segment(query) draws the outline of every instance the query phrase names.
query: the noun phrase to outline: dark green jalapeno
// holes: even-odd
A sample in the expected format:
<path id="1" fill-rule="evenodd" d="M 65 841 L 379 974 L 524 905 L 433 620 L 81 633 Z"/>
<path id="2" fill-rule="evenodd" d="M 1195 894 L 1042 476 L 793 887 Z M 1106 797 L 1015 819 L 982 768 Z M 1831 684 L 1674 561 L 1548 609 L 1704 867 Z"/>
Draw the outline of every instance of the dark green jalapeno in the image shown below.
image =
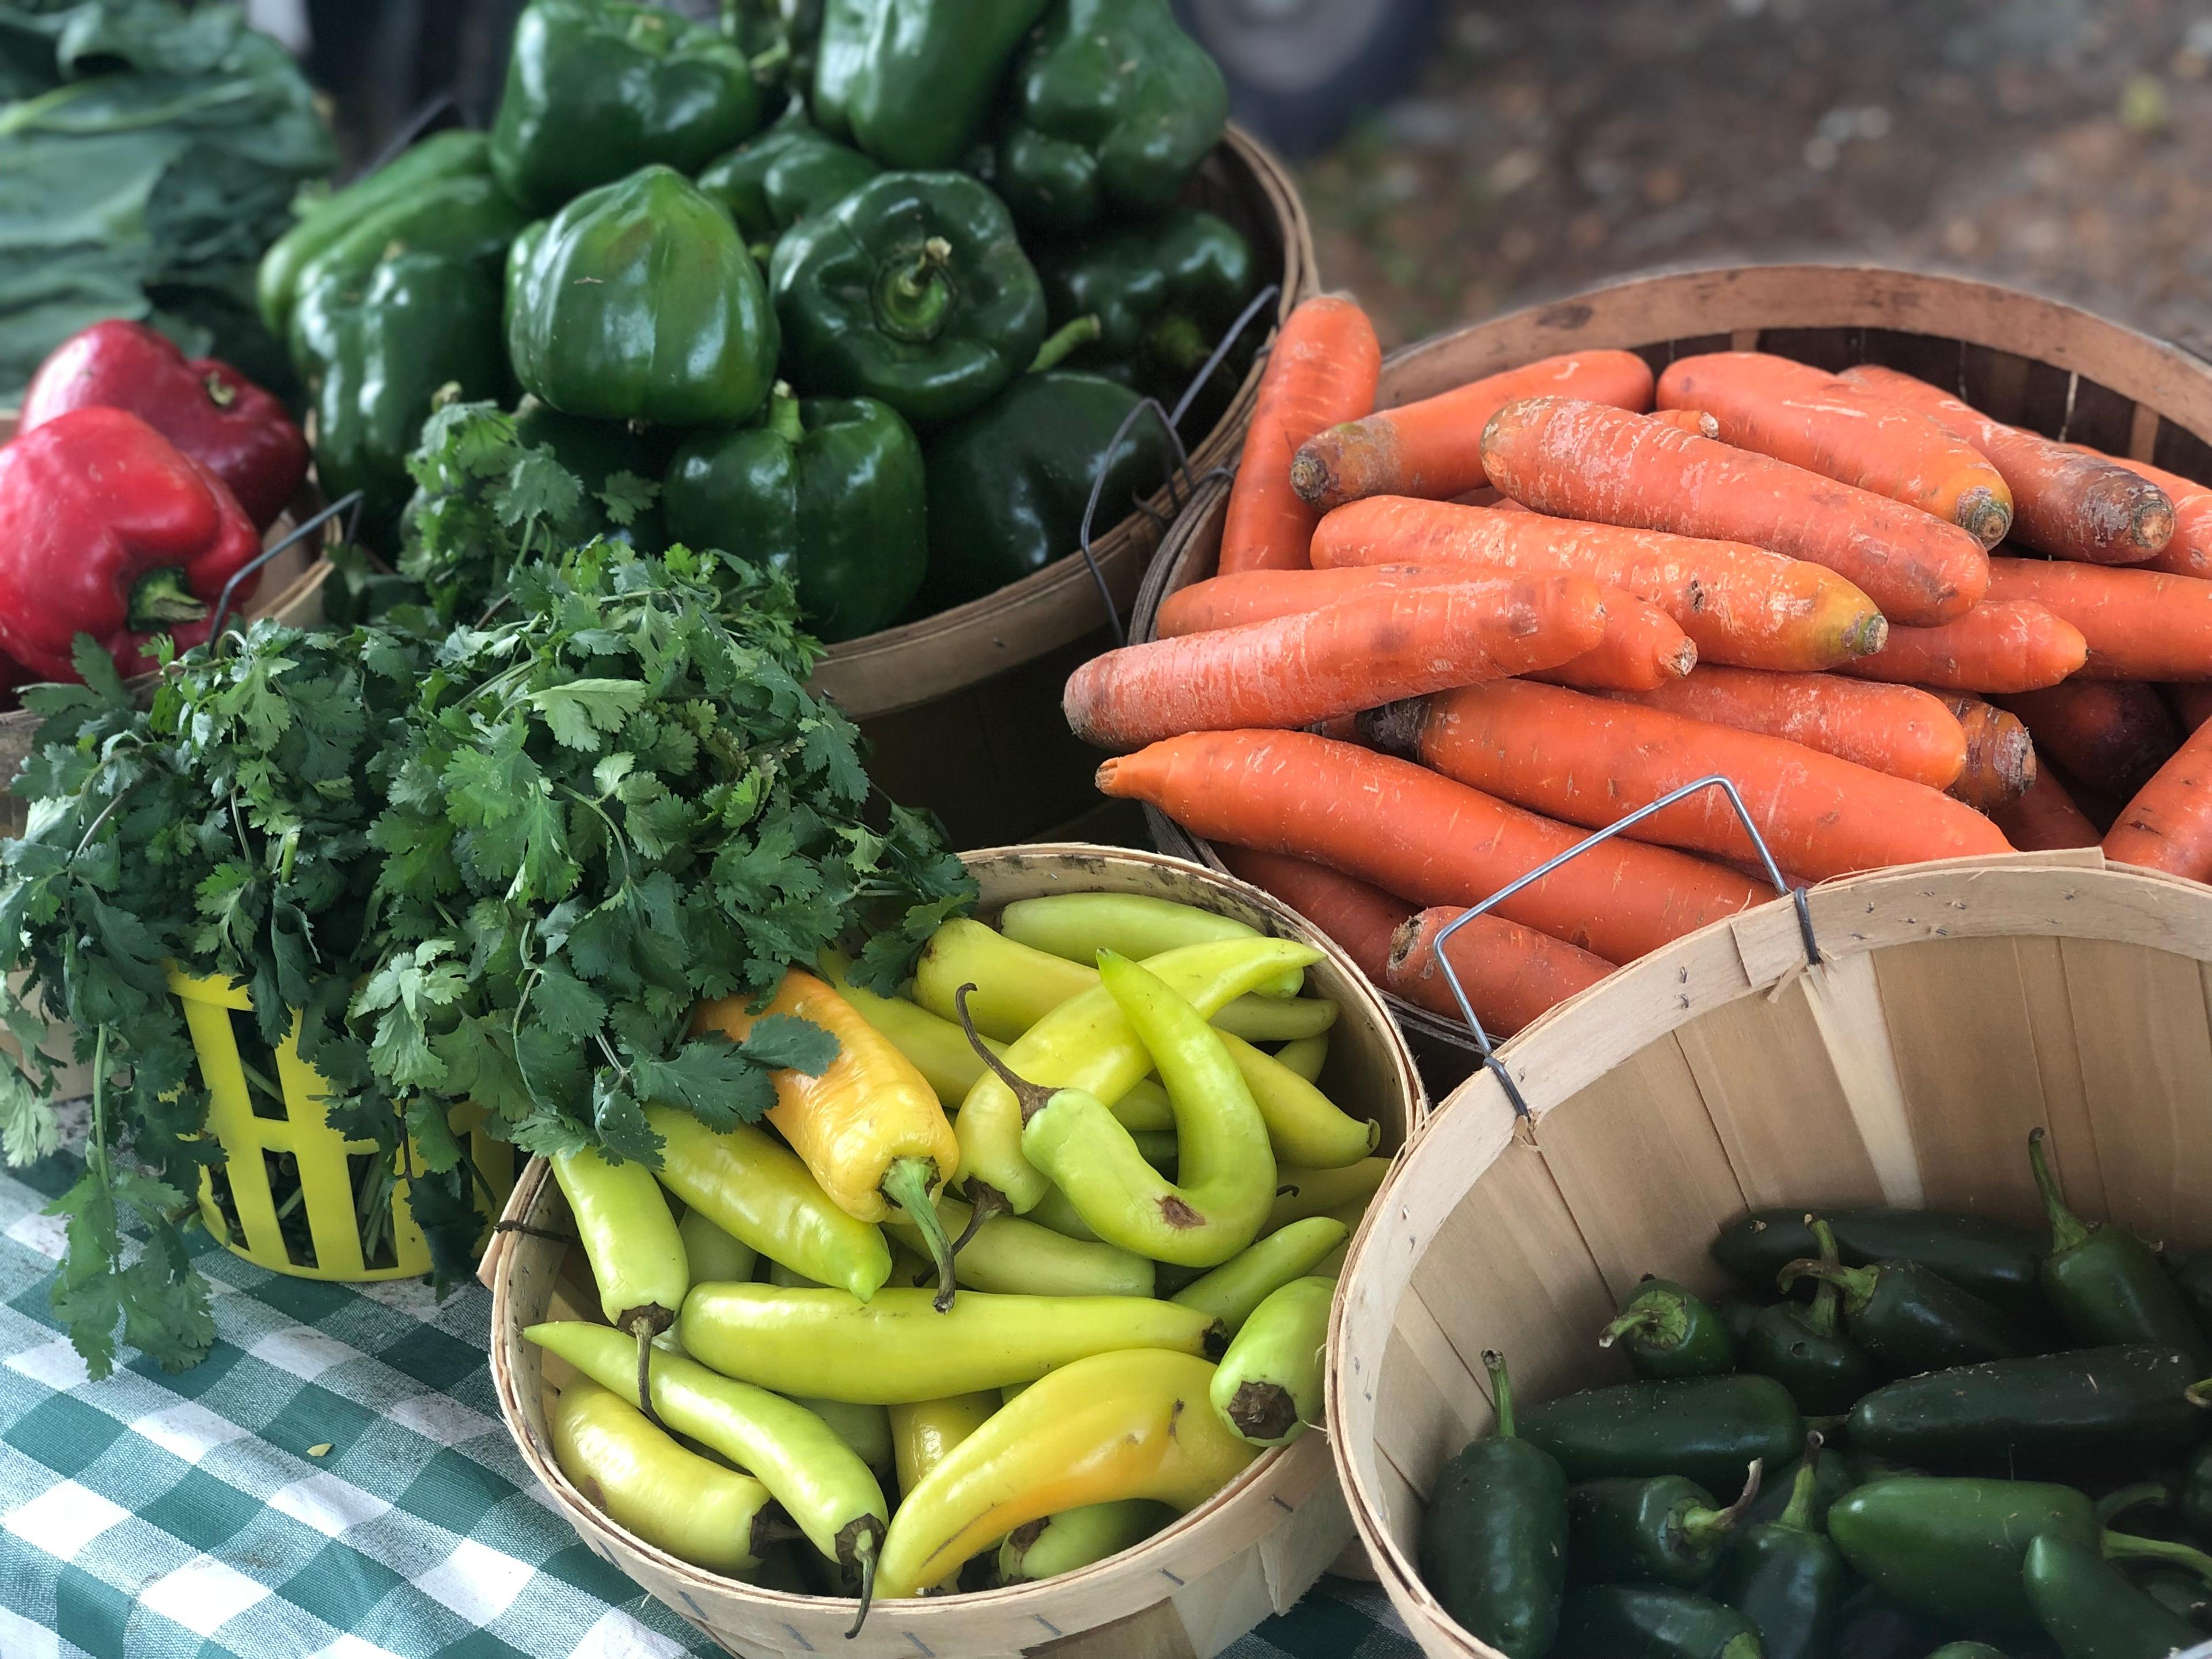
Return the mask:
<path id="1" fill-rule="evenodd" d="M 1600 1335 L 1600 1346 L 1610 1347 L 1618 1342 L 1625 1348 L 1638 1376 L 1652 1380 L 1722 1375 L 1736 1369 L 1736 1342 L 1724 1319 L 1714 1307 L 1680 1284 L 1648 1276 Z"/>
<path id="2" fill-rule="evenodd" d="M 2069 1209 L 2045 1153 L 2045 1132 L 2039 1127 L 2029 1137 L 2031 1163 L 2051 1226 L 2051 1247 L 2039 1272 L 2044 1291 L 2068 1333 L 2081 1346 L 2149 1343 L 2189 1354 L 2200 1372 L 2212 1366 L 2212 1349 L 2179 1286 L 2163 1268 L 2151 1248 L 2123 1226 L 2084 1223 Z"/>
<path id="3" fill-rule="evenodd" d="M 1724 1553 L 1711 1593 L 1744 1614 L 1757 1627 L 1768 1659 L 1829 1659 L 1852 1576 L 1814 1514 L 1822 1437 L 1812 1433 L 1790 1491 L 1788 1506 L 1777 1521 L 1746 1528 Z"/>
<path id="4" fill-rule="evenodd" d="M 1807 1415 L 1826 1415 L 1848 1412 L 1859 1398 L 1877 1386 L 1881 1379 L 1872 1358 L 1860 1344 L 1843 1334 L 1838 1326 L 1842 1291 L 1832 1278 L 1821 1281 L 1811 1305 L 1785 1301 L 1759 1311 L 1741 1350 L 1741 1369 L 1781 1381 Z M 1826 1222 L 1815 1220 L 1812 1224 L 1824 1267 L 1839 1267 L 1837 1242 Z"/>

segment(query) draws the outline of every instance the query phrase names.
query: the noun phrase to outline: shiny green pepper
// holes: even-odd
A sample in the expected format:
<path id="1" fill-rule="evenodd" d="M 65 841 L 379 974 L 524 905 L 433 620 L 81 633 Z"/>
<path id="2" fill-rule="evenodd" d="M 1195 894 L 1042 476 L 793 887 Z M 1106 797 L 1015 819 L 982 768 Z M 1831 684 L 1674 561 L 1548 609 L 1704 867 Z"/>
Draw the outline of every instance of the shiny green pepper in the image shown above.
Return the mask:
<path id="1" fill-rule="evenodd" d="M 565 414 L 679 426 L 743 423 L 762 408 L 775 378 L 779 331 L 758 270 L 727 213 L 677 171 L 652 165 L 625 179 L 580 196 L 553 218 L 526 231 L 511 252 L 507 271 L 507 336 L 516 376 L 526 390 Z"/>
<path id="2" fill-rule="evenodd" d="M 678 451 L 665 477 L 665 509 L 675 538 L 695 548 L 714 547 L 789 572 L 797 580 L 801 606 L 816 634 L 832 643 L 877 631 L 896 619 L 918 591 L 927 567 L 926 488 L 921 451 L 909 428 L 891 407 L 871 398 L 798 400 L 779 382 L 763 422 L 736 430 L 700 434 Z"/>
<path id="3" fill-rule="evenodd" d="M 956 420 L 981 406 L 1031 364 L 1045 336 L 1047 310 L 1042 289 L 1002 204 L 975 179 L 952 173 L 896 173 L 879 175 L 818 216 L 795 224 L 776 246 L 770 277 L 793 380 L 818 394 L 878 398 L 920 428 Z"/>
<path id="4" fill-rule="evenodd" d="M 1098 376 L 1066 370 L 1023 376 L 1000 398 L 933 441 L 927 450 L 931 561 L 924 601 L 938 610 L 987 596 L 1078 550 L 1082 520 L 1100 465 L 1123 421 L 1139 406 L 1136 393 Z M 1110 530 L 1167 475 L 1167 444 L 1162 423 L 1148 414 L 1139 417 L 1114 451 L 1091 527 L 1094 540 Z"/>
<path id="5" fill-rule="evenodd" d="M 1059 0 L 1017 59 L 1010 85 L 1012 115 L 997 138 L 994 179 L 1018 219 L 1040 229 L 1062 233 L 1080 229 L 1109 215 L 1153 216 L 1174 205 L 1192 171 L 1223 137 L 1229 110 L 1224 77 L 1206 51 L 1178 26 L 1168 0 Z"/>
<path id="6" fill-rule="evenodd" d="M 764 131 L 715 161 L 698 177 L 699 188 L 727 207 L 745 240 L 759 258 L 793 222 L 828 208 L 877 176 L 880 169 L 871 158 L 828 136 L 809 119 L 804 100 L 793 100 L 785 114 Z"/>
<path id="7" fill-rule="evenodd" d="M 507 191 L 536 213 L 550 213 L 579 193 L 657 162 L 692 173 L 756 130 L 762 118 L 761 98 L 747 59 L 738 47 L 715 30 L 660 8 L 604 0 L 533 0 L 517 21 L 504 90 L 490 138 L 490 165 Z"/>
<path id="8" fill-rule="evenodd" d="M 1018 46 L 1046 12 L 1048 0 L 826 0 L 817 54 L 812 99 L 816 119 L 834 137 L 847 138 L 890 167 L 940 168 L 957 163 L 977 137 Z"/>

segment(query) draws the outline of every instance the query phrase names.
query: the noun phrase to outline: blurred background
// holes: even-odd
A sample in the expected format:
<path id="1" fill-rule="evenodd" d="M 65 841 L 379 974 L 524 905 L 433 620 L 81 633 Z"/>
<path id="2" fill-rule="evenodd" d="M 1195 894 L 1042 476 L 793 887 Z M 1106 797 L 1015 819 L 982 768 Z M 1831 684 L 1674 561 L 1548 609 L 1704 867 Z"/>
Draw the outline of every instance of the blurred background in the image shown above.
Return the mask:
<path id="1" fill-rule="evenodd" d="M 2212 356 L 2212 8 L 2201 0 L 1559 0 L 1540 5 L 1465 0 L 1177 0 L 1231 76 L 1237 116 L 1295 160 L 1314 216 L 1325 277 L 1366 302 L 1388 345 L 1640 269 L 1747 258 L 1856 258 L 1977 274 L 2072 301 Z M 334 90 L 349 161 L 366 161 L 432 100 L 447 94 L 481 122 L 495 104 L 507 35 L 521 0 L 252 0 L 256 20 L 308 53 L 316 79 Z"/>

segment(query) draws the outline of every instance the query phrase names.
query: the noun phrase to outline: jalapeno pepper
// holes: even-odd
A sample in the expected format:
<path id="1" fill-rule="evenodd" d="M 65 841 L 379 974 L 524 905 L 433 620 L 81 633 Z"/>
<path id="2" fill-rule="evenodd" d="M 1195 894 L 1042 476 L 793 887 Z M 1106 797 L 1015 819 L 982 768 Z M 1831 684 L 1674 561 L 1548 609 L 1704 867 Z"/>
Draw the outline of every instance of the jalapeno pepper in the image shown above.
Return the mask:
<path id="1" fill-rule="evenodd" d="M 1844 1317 L 1850 1337 L 1873 1359 L 1895 1375 L 1911 1375 L 2015 1357 L 2023 1352 L 2023 1341 L 2010 1316 L 1915 1262 L 1895 1260 L 1864 1268 L 1842 1267 L 1808 1259 L 1786 1266 L 1779 1278 L 1785 1290 L 1800 1277 L 1836 1285 L 1841 1292 Z"/>
<path id="2" fill-rule="evenodd" d="M 1758 1316 L 1764 1310 L 1762 1304 L 1737 1297 L 1727 1297 L 1717 1304 L 1719 1312 L 1740 1348 L 1747 1341 Z"/>
<path id="3" fill-rule="evenodd" d="M 743 994 L 702 1006 L 694 1023 L 743 1042 L 758 1019 L 777 1015 L 810 1021 L 831 1033 L 839 1042 L 837 1055 L 817 1077 L 788 1067 L 773 1073 L 777 1103 L 767 1115 L 836 1205 L 863 1223 L 881 1223 L 896 1206 L 911 1221 L 939 1274 L 939 1305 L 949 1306 L 956 1292 L 951 1245 L 939 1221 L 932 1197 L 958 1170 L 959 1144 L 932 1089 L 918 1070 L 831 988 L 804 969 L 791 967 L 763 1012 L 755 1015 Z"/>
<path id="4" fill-rule="evenodd" d="M 1682 1589 L 1638 1585 L 1588 1588 L 1571 1593 L 1564 1602 L 1558 1640 L 1550 1653 L 1557 1659 L 1761 1659 L 1762 1649 L 1754 1626 L 1741 1613 L 1718 1602 Z"/>
<path id="5" fill-rule="evenodd" d="M 1833 1279 L 1823 1279 L 1810 1307 L 1787 1301 L 1756 1312 L 1741 1349 L 1741 1369 L 1782 1382 L 1808 1416 L 1844 1413 L 1881 1381 L 1872 1358 L 1858 1343 L 1841 1334 L 1837 1328 L 1840 1292 Z M 1826 1222 L 1813 1224 L 1823 1265 L 1832 1269 L 1838 1264 L 1836 1242 Z"/>
<path id="6" fill-rule="evenodd" d="M 716 1373 L 692 1359 L 664 1352 L 653 1367 L 650 1398 L 658 1415 L 673 1429 L 715 1449 L 761 1480 L 823 1557 L 860 1572 L 862 1589 L 855 1632 L 865 1619 L 889 1511 L 875 1475 L 819 1417 L 780 1395 Z M 604 1387 L 618 1389 L 632 1385 L 627 1343 L 617 1332 L 583 1322 L 553 1322 L 529 1328 L 525 1337 L 564 1359 Z"/>
<path id="7" fill-rule="evenodd" d="M 1620 1316 L 1606 1326 L 1598 1339 L 1601 1348 L 1622 1343 L 1638 1375 L 1650 1380 L 1725 1374 L 1735 1369 L 1736 1345 L 1718 1311 L 1680 1284 L 1647 1276 L 1622 1306 Z"/>
<path id="8" fill-rule="evenodd" d="M 2152 1344 L 2187 1352 L 2200 1373 L 2212 1367 L 2212 1351 L 2182 1294 L 2147 1244 L 2123 1227 L 2110 1224 L 2087 1224 L 2069 1210 L 2046 1158 L 2045 1131 L 2039 1127 L 2030 1134 L 2030 1158 L 2051 1230 L 2051 1249 L 2041 1267 L 2042 1287 L 2069 1334 L 2081 1346 Z"/>
<path id="9" fill-rule="evenodd" d="M 1258 930 L 1231 917 L 1148 895 L 1098 892 L 1056 894 L 1009 903 L 999 917 L 998 930 L 1008 940 L 1090 968 L 1102 949 L 1140 961 L 1171 948 L 1226 939 L 1260 937 Z M 1303 969 L 1291 969 L 1274 981 L 1255 988 L 1257 995 L 1295 997 L 1303 985 Z"/>
<path id="10" fill-rule="evenodd" d="M 1323 1408 L 1323 1365 L 1329 1316 L 1336 1285 L 1334 1279 L 1308 1275 L 1279 1287 L 1262 1301 L 1230 1344 L 1209 1389 L 1212 1407 L 1232 1431 L 1255 1446 L 1288 1445 L 1320 1421 Z"/>
<path id="11" fill-rule="evenodd" d="M 1833 1502 L 1863 1481 L 1851 1460 L 1831 1448 L 1817 1459 L 1810 1513 L 1810 1523 L 1817 1528 L 1825 1528 L 1826 1515 Z M 1745 1514 L 1746 1528 L 1776 1522 L 1785 1513 L 1795 1493 L 1796 1477 L 1807 1465 L 1802 1457 L 1780 1468 L 1763 1482 L 1760 1496 Z"/>
<path id="12" fill-rule="evenodd" d="M 1835 1233 L 1844 1265 L 1858 1267 L 1893 1259 L 1914 1261 L 1985 1300 L 2022 1316 L 2041 1311 L 2039 1275 L 2044 1253 L 2040 1238 L 2031 1230 L 1986 1218 L 1915 1210 L 1869 1209 L 1822 1212 Z M 1778 1273 L 1792 1261 L 1816 1256 L 1820 1251 L 1802 1207 L 1756 1211 L 1723 1229 L 1711 1248 L 1714 1260 L 1757 1291 L 1771 1295 Z"/>
<path id="13" fill-rule="evenodd" d="M 786 1290 L 755 1285 L 709 1285 L 687 1302 L 682 1331 L 686 1349 L 726 1374 L 783 1393 L 884 1405 L 951 1395 L 1036 1378 L 1077 1358 L 1125 1347 L 1170 1348 L 1194 1354 L 1218 1353 L 1223 1336 L 1218 1322 L 1200 1312 L 1160 1301 L 1122 1297 L 1049 1297 L 970 1292 L 939 1316 L 924 1291 L 886 1287 L 866 1304 L 835 1290 Z"/>
<path id="14" fill-rule="evenodd" d="M 1655 1583 L 1695 1589 L 1711 1577 L 1750 1501 L 1756 1498 L 1762 1471 L 1755 1461 L 1748 1469 L 1743 1495 L 1726 1509 L 1717 1507 L 1711 1494 L 1685 1477 L 1607 1478 L 1577 1484 L 1569 1491 L 1569 1582 L 1580 1584 Z"/>
<path id="15" fill-rule="evenodd" d="M 1175 1293 L 1170 1299 L 1220 1318 L 1233 1339 L 1265 1299 L 1285 1285 L 1315 1273 L 1316 1266 L 1338 1249 L 1349 1236 L 1349 1229 L 1331 1217 L 1316 1217 L 1290 1225 L 1252 1244 L 1235 1257 Z"/>
<path id="16" fill-rule="evenodd" d="M 1785 1389 L 1768 1377 L 1735 1376 L 1632 1383 L 1565 1395 L 1522 1412 L 1522 1434 L 1557 1458 L 1571 1480 L 1682 1474 L 1716 1493 L 1732 1498 L 1739 1492 L 1750 1462 L 1779 1465 L 1793 1459 L 1803 1445 L 1804 1423 Z"/>
<path id="17" fill-rule="evenodd" d="M 644 1385 L 652 1355 L 651 1339 L 672 1325 L 690 1282 L 684 1239 L 651 1170 L 635 1161 L 613 1165 L 590 1147 L 554 1154 L 549 1164 L 569 1206 L 600 1294 L 602 1310 L 610 1325 L 634 1342 L 633 1390 L 648 1413 L 653 1410 Z"/>
<path id="18" fill-rule="evenodd" d="M 710 1129 L 689 1112 L 665 1106 L 647 1106 L 647 1120 L 664 1142 L 661 1181 L 690 1206 L 704 1212 L 716 1224 L 755 1250 L 819 1283 L 835 1285 L 863 1299 L 874 1295 L 890 1276 L 890 1254 L 879 1230 L 853 1217 L 832 1202 L 799 1158 L 765 1131 L 742 1125 L 724 1132 Z"/>
<path id="19" fill-rule="evenodd" d="M 2132 1574 L 2132 1582 L 2146 1595 L 2202 1632 L 2212 1631 L 2212 1589 L 2196 1575 L 2174 1568 L 2157 1566 Z"/>
<path id="20" fill-rule="evenodd" d="M 678 1228 L 684 1246 L 690 1283 L 750 1281 L 758 1266 L 757 1252 L 713 1222 L 702 1211 L 688 1207 Z"/>
<path id="21" fill-rule="evenodd" d="M 2069 1486 L 2010 1480 L 1899 1477 L 1861 1486 L 1838 1501 L 1828 1515 L 1829 1534 L 1850 1565 L 1884 1594 L 1928 1615 L 1978 1630 L 2032 1632 L 2035 1627 L 2021 1577 L 2027 1542 L 2040 1533 L 2058 1533 L 2094 1548 L 2101 1534 L 2091 1499 Z"/>
<path id="22" fill-rule="evenodd" d="M 756 1568 L 777 1539 L 791 1535 L 769 1491 L 761 1481 L 688 1451 L 645 1418 L 636 1407 L 587 1378 L 578 1377 L 562 1390 L 549 1423 L 556 1460 L 579 1492 L 626 1530 L 687 1562 L 721 1573 L 741 1573 Z"/>
<path id="23" fill-rule="evenodd" d="M 2036 1537 L 2025 1550 L 2023 1580 L 2025 1596 L 2039 1625 L 2068 1659 L 2165 1659 L 2199 1645 L 2204 1633 L 2133 1585 L 2099 1553 L 2094 1543 L 2049 1534 Z"/>
<path id="24" fill-rule="evenodd" d="M 1856 1452 L 1914 1464 L 1930 1463 L 1995 1473 L 2092 1474 L 2127 1467 L 2153 1468 L 2196 1443 L 2204 1433 L 2207 1414 L 2187 1397 L 2197 1374 L 2189 1357 L 2170 1350 L 2136 1345 L 2004 1360 L 1893 1382 L 1861 1400 L 1847 1419 L 1849 1441 Z"/>
<path id="25" fill-rule="evenodd" d="M 1058 1297 L 1107 1296 L 1144 1297 L 1152 1293 L 1155 1270 L 1150 1261 L 1109 1243 L 1073 1240 L 1032 1219 L 1005 1215 L 991 1217 L 969 1232 L 972 1210 L 955 1199 L 939 1199 L 937 1207 L 942 1229 L 956 1237 L 965 1237 L 953 1264 L 961 1286 L 988 1292 Z M 918 1244 L 921 1235 L 908 1219 L 894 1213 L 884 1224 L 896 1239 Z"/>
<path id="26" fill-rule="evenodd" d="M 1850 1581 L 1849 1570 L 1814 1513 L 1820 1458 L 1820 1436 L 1809 1435 L 1782 1516 L 1774 1522 L 1745 1527 L 1723 1558 L 1712 1594 L 1745 1614 L 1758 1629 L 1768 1659 L 1830 1659 Z"/>
<path id="27" fill-rule="evenodd" d="M 1136 1498 L 1086 1505 L 1045 1519 L 1030 1521 L 1007 1535 L 997 1555 L 1000 1577 L 1006 1583 L 1034 1582 L 1062 1575 L 1130 1548 L 1159 1529 L 1174 1511 L 1150 1499 Z"/>

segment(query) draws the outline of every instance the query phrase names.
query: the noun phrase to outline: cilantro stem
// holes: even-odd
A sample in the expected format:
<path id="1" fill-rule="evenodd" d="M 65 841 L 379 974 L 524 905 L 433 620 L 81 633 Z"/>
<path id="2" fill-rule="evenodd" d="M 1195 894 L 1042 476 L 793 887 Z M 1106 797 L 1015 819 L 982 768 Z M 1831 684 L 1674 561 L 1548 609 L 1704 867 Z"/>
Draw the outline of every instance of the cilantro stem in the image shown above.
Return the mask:
<path id="1" fill-rule="evenodd" d="M 633 884 L 634 872 L 626 837 L 600 805 L 570 785 L 562 784 L 561 789 L 573 799 L 590 809 L 605 825 L 612 842 L 622 855 L 625 888 Z"/>
<path id="2" fill-rule="evenodd" d="M 72 862 L 84 853 L 99 830 L 143 779 L 143 773 L 141 778 L 133 780 L 115 793 L 88 827 L 71 856 Z"/>

